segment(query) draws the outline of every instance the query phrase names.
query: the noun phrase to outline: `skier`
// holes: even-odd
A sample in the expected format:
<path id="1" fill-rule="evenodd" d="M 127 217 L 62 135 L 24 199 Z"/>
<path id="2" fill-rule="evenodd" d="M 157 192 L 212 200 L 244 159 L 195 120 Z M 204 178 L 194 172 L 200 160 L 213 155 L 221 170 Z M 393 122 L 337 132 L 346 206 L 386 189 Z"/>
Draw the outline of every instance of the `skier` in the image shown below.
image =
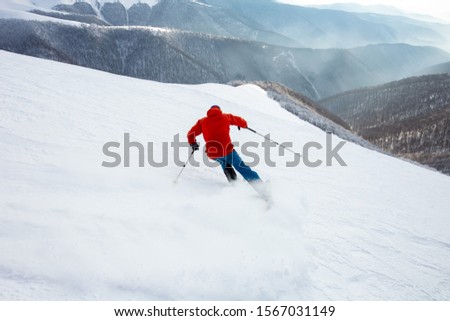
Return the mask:
<path id="1" fill-rule="evenodd" d="M 243 128 L 247 128 L 247 121 L 241 117 L 230 114 L 223 113 L 219 106 L 214 105 L 207 111 L 207 116 L 199 120 L 190 130 L 187 135 L 188 142 L 194 151 L 198 150 L 199 146 L 196 140 L 196 136 L 203 134 L 206 144 L 206 152 L 208 157 L 219 162 L 228 180 L 231 182 L 237 179 L 236 174 L 233 167 L 242 175 L 244 179 L 252 185 L 259 194 L 265 194 L 264 189 L 261 185 L 262 181 L 257 173 L 244 163 L 238 154 L 234 149 L 230 136 L 230 125 L 238 126 L 238 129 Z"/>

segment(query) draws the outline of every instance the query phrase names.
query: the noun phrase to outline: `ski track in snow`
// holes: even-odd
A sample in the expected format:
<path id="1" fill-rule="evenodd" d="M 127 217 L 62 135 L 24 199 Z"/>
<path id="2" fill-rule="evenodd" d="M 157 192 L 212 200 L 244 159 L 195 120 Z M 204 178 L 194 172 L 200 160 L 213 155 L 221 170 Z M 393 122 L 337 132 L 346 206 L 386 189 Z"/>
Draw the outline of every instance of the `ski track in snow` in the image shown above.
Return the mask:
<path id="1" fill-rule="evenodd" d="M 325 134 L 317 128 L 296 118 L 270 99 L 264 91 L 252 85 L 237 87 L 209 84 L 195 86 L 166 84 L 135 79 L 0 51 L 0 219 L 0 300 L 20 300 L 78 299 L 85 300 L 273 300 L 450 300 L 449 177 L 347 142 L 340 154 L 349 166 L 307 168 L 302 164 L 292 169 L 283 165 L 289 156 L 270 155 L 279 165 L 274 168 L 262 163 L 255 167 L 264 180 L 269 180 L 275 205 L 270 209 L 242 179 L 236 186 L 229 186 L 219 168 L 187 166 L 177 186 L 172 183 L 181 168 L 174 165 L 170 154 L 168 168 L 138 167 L 135 150 L 131 168 L 103 168 L 101 162 L 109 159 L 102 154 L 102 145 L 109 141 L 123 142 L 123 133 L 130 133 L 131 141 L 155 142 L 155 161 L 161 160 L 161 143 L 180 133 L 180 140 L 199 117 L 203 117 L 209 105 L 218 104 L 226 111 L 245 117 L 250 126 L 280 142 L 292 140 L 297 151 L 308 141 L 325 142 Z M 241 143 L 262 140 L 250 132 L 233 128 L 232 137 Z M 311 154 L 311 160 L 324 156 L 323 150 Z M 252 150 L 264 157 L 262 147 Z M 334 145 L 341 140 L 333 136 Z"/>

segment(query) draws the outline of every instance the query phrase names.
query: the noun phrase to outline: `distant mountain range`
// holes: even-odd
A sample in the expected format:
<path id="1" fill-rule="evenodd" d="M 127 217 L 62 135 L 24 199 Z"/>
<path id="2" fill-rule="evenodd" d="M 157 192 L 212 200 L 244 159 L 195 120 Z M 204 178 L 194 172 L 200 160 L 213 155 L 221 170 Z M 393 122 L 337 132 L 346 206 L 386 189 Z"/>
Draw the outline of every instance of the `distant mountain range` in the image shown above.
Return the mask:
<path id="1" fill-rule="evenodd" d="M 256 42 L 183 31 L 166 31 L 154 28 L 102 27 L 93 25 L 75 26 L 55 23 L 7 19 L 0 21 L 0 49 L 73 64 L 129 76 L 166 82 L 184 83 L 225 82 L 236 80 L 267 80 L 281 83 L 305 95 L 314 100 L 359 87 L 378 84 L 402 78 L 410 74 L 412 70 L 420 70 L 432 65 L 450 60 L 450 54 L 432 47 L 416 47 L 402 44 L 382 45 L 375 45 L 346 50 L 340 49 L 318 50 L 302 48 L 291 48 L 272 46 Z"/>
<path id="2" fill-rule="evenodd" d="M 94 57 L 78 57 L 76 53 L 69 54 L 65 48 L 54 48 L 77 64 L 142 78 L 173 82 L 197 83 L 206 81 L 227 82 L 231 80 L 265 80 L 279 82 L 314 99 L 318 99 L 363 86 L 376 85 L 418 74 L 431 72 L 428 67 L 450 61 L 450 55 L 435 48 L 415 47 L 405 44 L 436 44 L 444 48 L 450 41 L 450 26 L 411 19 L 405 17 L 300 7 L 288 5 L 269 0 L 160 0 L 152 6 L 138 2 L 127 8 L 122 3 L 102 1 L 93 7 L 88 2 L 78 2 L 71 5 L 56 5 L 53 12 L 34 11 L 38 13 L 62 19 L 73 20 L 91 24 L 121 26 L 150 26 L 180 30 L 158 35 L 164 43 L 170 43 L 170 48 L 176 48 L 177 52 L 189 58 L 190 63 L 177 67 L 178 74 L 170 74 L 170 69 L 151 70 L 150 63 L 140 70 L 131 63 L 142 55 L 142 46 L 134 49 L 133 55 L 128 55 L 122 63 L 128 66 L 119 68 L 117 62 L 96 62 Z M 116 43 L 106 41 L 98 44 L 105 51 L 114 51 L 125 39 L 120 38 Z M 22 52 L 26 44 L 9 45 L 7 50 Z M 112 39 L 114 32 L 101 31 L 101 35 Z M 177 65 L 179 61 L 170 63 L 173 55 L 166 56 L 166 63 Z M 332 47 L 328 50 L 308 49 L 298 47 L 321 48 Z M 198 49 L 190 44 L 191 40 L 198 44 Z M 166 49 L 161 47 L 160 55 L 164 54 Z M 130 49 L 136 47 L 131 39 Z M 255 42 L 262 42 L 269 45 L 259 45 Z M 206 57 L 210 52 L 215 58 Z M 113 47 L 104 48 L 107 44 Z"/>
<path id="3" fill-rule="evenodd" d="M 312 48 L 348 48 L 383 43 L 406 43 L 416 45 L 434 45 L 445 49 L 450 48 L 450 25 L 434 24 L 398 16 L 389 16 L 372 13 L 365 13 L 349 12 L 338 10 L 328 10 L 288 5 L 268 0 L 228 0 L 226 6 L 238 12 L 272 30 L 299 41 Z M 204 0 L 209 4 L 224 5 L 222 0 Z"/>
<path id="4" fill-rule="evenodd" d="M 346 121 L 354 131 L 375 145 L 394 154 L 417 161 L 435 168 L 450 175 L 450 74 L 442 74 L 409 78 L 375 87 L 356 90 L 344 93 L 319 101 L 319 104 L 323 106 Z"/>
<path id="5" fill-rule="evenodd" d="M 399 16 L 392 16 L 373 13 L 351 12 L 340 10 L 329 10 L 288 5 L 270 0 L 159 0 L 157 4 L 151 7 L 147 4 L 137 2 L 127 9 L 121 2 L 106 2 L 98 3 L 97 17 L 112 25 L 138 25 L 171 28 L 206 33 L 219 36 L 236 37 L 242 39 L 259 41 L 274 45 L 292 47 L 304 47 L 320 49 L 333 48 L 349 48 L 384 43 L 405 43 L 413 45 L 428 45 L 450 50 L 450 25 L 435 23 Z M 74 14 L 75 10 L 66 5 L 53 8 Z M 86 12 L 78 12 L 79 16 L 86 15 Z M 76 20 L 85 19 L 81 18 L 71 17 Z"/>

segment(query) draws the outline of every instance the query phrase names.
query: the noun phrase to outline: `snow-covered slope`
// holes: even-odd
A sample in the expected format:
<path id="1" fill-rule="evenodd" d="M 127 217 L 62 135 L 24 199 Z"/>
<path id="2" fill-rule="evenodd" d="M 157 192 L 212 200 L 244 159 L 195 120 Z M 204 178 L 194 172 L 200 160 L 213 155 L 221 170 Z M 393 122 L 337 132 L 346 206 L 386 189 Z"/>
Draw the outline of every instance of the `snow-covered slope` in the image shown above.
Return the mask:
<path id="1" fill-rule="evenodd" d="M 231 187 L 218 168 L 187 166 L 177 186 L 172 183 L 181 168 L 174 165 L 170 154 L 169 167 L 137 167 L 137 150 L 132 150 L 132 167 L 104 168 L 101 163 L 110 160 L 101 151 L 107 141 L 123 142 L 123 133 L 130 133 L 132 141 L 155 142 L 155 161 L 161 160 L 162 142 L 171 142 L 178 132 L 183 141 L 186 132 L 211 104 L 220 104 L 225 111 L 244 116 L 253 128 L 264 133 L 270 132 L 274 140 L 294 142 L 297 151 L 309 140 L 324 143 L 325 133 L 288 113 L 256 86 L 248 85 L 238 87 L 210 84 L 193 86 L 165 84 L 135 79 L 0 51 L 0 299 L 228 299 L 449 300 L 450 224 L 450 177 L 347 143 L 340 153 L 349 166 L 309 168 L 303 165 L 288 169 L 283 162 L 293 158 L 270 153 L 278 167 L 270 167 L 262 163 L 255 167 L 264 180 L 270 180 L 274 203 L 270 211 L 245 181 Z M 241 143 L 261 140 L 249 131 L 232 129 L 232 137 Z M 264 157 L 260 147 L 250 149 Z M 186 160 L 186 151 L 179 158 Z"/>

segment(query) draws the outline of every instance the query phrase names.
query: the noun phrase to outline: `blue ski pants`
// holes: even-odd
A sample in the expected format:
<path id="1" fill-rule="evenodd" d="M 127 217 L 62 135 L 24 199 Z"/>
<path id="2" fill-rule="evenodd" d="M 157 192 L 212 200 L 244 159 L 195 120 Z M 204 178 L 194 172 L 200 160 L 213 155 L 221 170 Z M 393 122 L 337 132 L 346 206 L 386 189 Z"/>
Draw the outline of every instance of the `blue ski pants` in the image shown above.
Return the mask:
<path id="1" fill-rule="evenodd" d="M 233 151 L 227 155 L 223 157 L 218 158 L 214 159 L 219 162 L 223 170 L 225 170 L 226 164 L 228 163 L 232 165 L 243 177 L 246 181 L 250 182 L 255 181 L 260 179 L 259 175 L 243 162 L 238 153 L 233 149 Z"/>

